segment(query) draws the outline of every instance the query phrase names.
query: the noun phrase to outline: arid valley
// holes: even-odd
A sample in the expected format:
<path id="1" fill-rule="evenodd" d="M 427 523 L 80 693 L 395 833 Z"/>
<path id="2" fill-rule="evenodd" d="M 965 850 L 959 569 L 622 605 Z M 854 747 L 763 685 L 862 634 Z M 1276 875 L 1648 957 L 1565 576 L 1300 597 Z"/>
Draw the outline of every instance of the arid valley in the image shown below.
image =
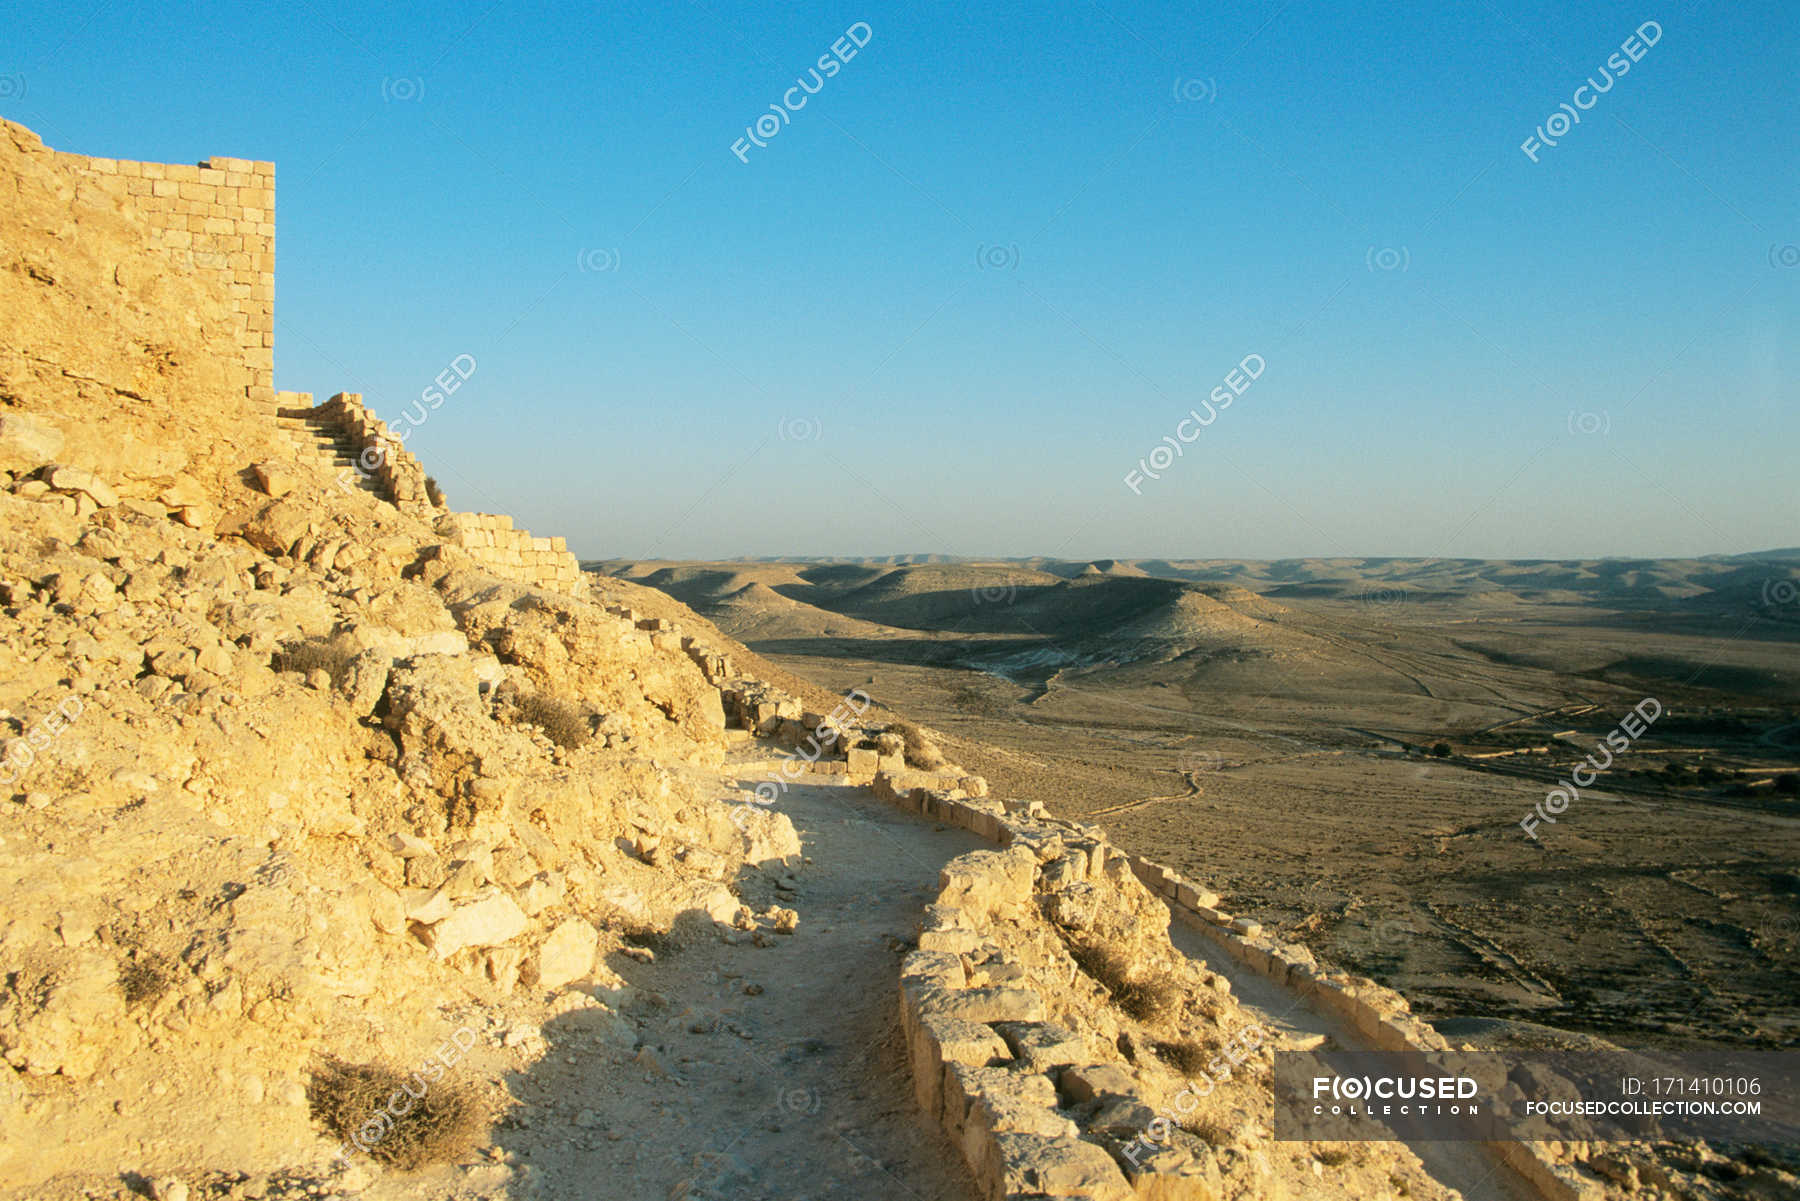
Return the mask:
<path id="1" fill-rule="evenodd" d="M 1800 553 L 1705 560 L 1544 562 L 1369 560 L 1118 562 L 854 562 L 608 563 L 595 565 L 678 597 L 769 658 L 833 691 L 862 686 L 879 702 L 928 724 L 1000 793 L 1037 797 L 1103 826 L 1123 844 L 1214 883 L 1233 909 L 1253 914 L 1328 960 L 1384 981 L 1461 1038 L 1528 1045 L 1565 1034 L 1779 1046 L 1800 1029 L 1800 800 L 1792 789 L 1800 763 Z M 1645 697 L 1664 711 L 1594 784 L 1545 821 L 1544 800 Z"/>

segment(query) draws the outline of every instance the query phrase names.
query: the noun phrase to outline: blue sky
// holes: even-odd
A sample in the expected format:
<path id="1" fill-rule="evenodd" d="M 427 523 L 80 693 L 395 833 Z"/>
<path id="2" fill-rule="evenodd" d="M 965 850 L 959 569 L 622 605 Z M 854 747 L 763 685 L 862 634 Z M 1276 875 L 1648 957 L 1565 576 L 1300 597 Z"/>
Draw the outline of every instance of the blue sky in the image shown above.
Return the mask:
<path id="1" fill-rule="evenodd" d="M 290 5 L 0 5 L 0 113 L 77 153 L 177 162 L 223 154 L 277 162 L 277 386 L 319 393 L 359 390 L 391 421 L 459 354 L 474 357 L 476 373 L 410 437 L 457 507 L 508 512 L 590 557 L 875 554 L 1263 557 L 1365 554 L 1542 557 L 1740 552 L 1796 544 L 1800 259 L 1800 23 L 1783 3 L 1636 5 L 1287 3 L 994 5 L 862 3 L 607 5 L 385 4 L 364 12 L 300 0 Z M 1662 33 L 1552 147 L 1520 148 L 1648 20 Z M 765 144 L 731 147 L 823 56 L 867 38 Z M 1267 369 L 1205 428 L 1177 424 L 1252 353 Z M 1164 437 L 1168 469 L 1126 484 Z"/>

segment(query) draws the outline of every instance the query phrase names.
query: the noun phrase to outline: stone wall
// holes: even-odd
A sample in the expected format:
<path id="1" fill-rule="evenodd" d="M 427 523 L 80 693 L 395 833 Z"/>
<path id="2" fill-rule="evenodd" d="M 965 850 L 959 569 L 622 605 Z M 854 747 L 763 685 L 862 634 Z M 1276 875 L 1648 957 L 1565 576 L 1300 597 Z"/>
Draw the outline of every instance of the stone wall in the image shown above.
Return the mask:
<path id="1" fill-rule="evenodd" d="M 979 852 L 953 862 L 942 874 L 938 902 L 926 909 L 917 950 L 903 962 L 900 985 L 902 1017 L 920 1103 L 962 1148 L 971 1169 L 991 1196 L 1000 1197 L 1032 1173 L 1063 1172 L 1093 1196 L 1212 1197 L 1186 1156 L 1142 1157 L 1141 1165 L 1094 1155 L 1070 1132 L 1008 1131 L 1003 1114 L 1019 1107 L 1019 1081 L 982 1070 L 1014 1062 L 997 1031 L 1042 1021 L 1045 999 L 1022 990 L 986 987 L 970 973 L 966 960 L 976 924 L 963 911 L 966 897 L 985 894 L 1017 907 L 1036 903 L 1029 889 L 1020 889 L 1014 868 L 991 853 Z M 883 772 L 874 781 L 874 795 L 926 819 L 963 828 L 1003 847 L 1030 849 L 1030 866 L 1041 876 L 1097 881 L 1126 872 L 1166 903 L 1177 919 L 1202 931 L 1235 960 L 1349 1024 L 1377 1048 L 1392 1051 L 1442 1051 L 1449 1046 L 1433 1026 L 1413 1016 L 1404 996 L 1369 979 L 1325 969 L 1305 947 L 1274 939 L 1257 922 L 1222 911 L 1219 896 L 1161 865 L 1110 846 L 1096 828 L 1051 818 L 1037 802 L 993 801 L 948 788 L 918 772 Z M 1549 1201 L 1582 1201 L 1605 1196 L 1603 1188 L 1574 1169 L 1555 1143 L 1503 1142 L 1488 1147 Z M 1041 1088 L 1030 1112 L 1070 1092 L 1058 1078 L 1059 1089 Z M 983 1088 L 1000 1090 L 984 1100 Z"/>
<path id="2" fill-rule="evenodd" d="M 527 586 L 581 598 L 588 596 L 586 578 L 562 537 L 536 537 L 514 526 L 510 515 L 450 512 L 432 500 L 423 462 L 407 449 L 357 393 L 338 393 L 316 408 L 309 393 L 283 391 L 277 394 L 281 411 L 289 415 L 305 413 L 305 424 L 319 433 L 340 439 L 352 462 L 336 468 L 342 486 L 351 487 L 360 479 L 372 480 L 381 496 L 403 511 L 433 524 L 436 532 L 490 573 Z"/>
<path id="3" fill-rule="evenodd" d="M 515 529 L 511 516 L 475 513 L 452 513 L 438 522 L 438 531 L 476 560 L 485 570 L 527 585 L 582 598 L 588 593 L 586 578 L 562 537 L 534 537 L 527 530 Z"/>
<path id="4" fill-rule="evenodd" d="M 242 384 L 248 397 L 273 411 L 272 369 L 274 276 L 274 164 L 269 162 L 217 156 L 191 165 L 100 158 L 55 151 L 55 162 L 80 174 L 138 216 L 147 229 L 147 241 L 168 257 L 172 271 L 196 277 L 221 298 L 231 317 L 240 355 Z"/>

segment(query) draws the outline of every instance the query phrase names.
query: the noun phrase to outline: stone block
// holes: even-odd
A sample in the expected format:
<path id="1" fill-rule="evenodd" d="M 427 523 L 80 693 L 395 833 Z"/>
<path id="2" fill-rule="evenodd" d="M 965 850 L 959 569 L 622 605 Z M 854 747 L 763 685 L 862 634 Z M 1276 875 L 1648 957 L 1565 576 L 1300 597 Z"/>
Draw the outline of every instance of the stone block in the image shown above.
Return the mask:
<path id="1" fill-rule="evenodd" d="M 589 975 L 594 969 L 597 950 L 597 936 L 594 927 L 584 919 L 572 917 L 562 922 L 553 930 L 539 949 L 528 973 L 540 990 L 553 991 Z"/>
<path id="2" fill-rule="evenodd" d="M 1052 1022 L 999 1022 L 993 1028 L 1004 1041 L 1014 1059 L 1031 1071 L 1045 1072 L 1089 1061 L 1092 1053 L 1084 1037 L 1060 1024 Z"/>
<path id="3" fill-rule="evenodd" d="M 498 889 L 488 888 L 478 893 L 470 900 L 457 906 L 441 920 L 427 927 L 425 940 L 439 959 L 444 959 L 467 947 L 490 947 L 502 945 L 526 931 L 530 921 L 512 898 Z"/>
<path id="4" fill-rule="evenodd" d="M 261 462 L 253 465 L 251 471 L 259 489 L 271 497 L 279 498 L 291 492 L 299 483 L 299 476 L 285 464 L 274 462 Z"/>
<path id="5" fill-rule="evenodd" d="M 1023 847 L 1014 847 L 1004 851 L 974 851 L 958 857 L 941 869 L 939 881 L 941 903 L 967 907 L 979 913 L 997 913 L 1029 901 L 1036 880 L 1037 866 L 1036 857 Z"/>
<path id="6" fill-rule="evenodd" d="M 1138 1083 L 1135 1073 L 1124 1064 L 1111 1062 L 1075 1064 L 1064 1069 L 1059 1078 L 1061 1090 L 1070 1104 L 1080 1104 L 1109 1095 L 1130 1096 L 1136 1093 Z"/>
<path id="7" fill-rule="evenodd" d="M 991 1197 L 1038 1196 L 1092 1199 L 1096 1201 L 1127 1201 L 1133 1193 L 1111 1156 L 1095 1144 L 1073 1137 L 1047 1137 L 1039 1134 L 1004 1132 L 994 1135 L 990 1155 L 976 1171 L 979 1186 Z"/>
<path id="8" fill-rule="evenodd" d="M 936 1121 L 943 1117 L 943 1090 L 946 1066 L 952 1064 L 984 1067 L 1006 1061 L 1006 1046 L 987 1025 L 932 1016 L 918 1023 L 911 1044 L 915 1094 L 922 1108 Z"/>
<path id="9" fill-rule="evenodd" d="M 931 989 L 921 992 L 918 999 L 918 1012 L 921 1017 L 934 1015 L 986 1023 L 1013 1021 L 1023 1022 L 1042 1021 L 1046 1015 L 1043 999 L 1036 991 L 1019 987 L 1002 986 L 996 987 L 949 989 Z"/>

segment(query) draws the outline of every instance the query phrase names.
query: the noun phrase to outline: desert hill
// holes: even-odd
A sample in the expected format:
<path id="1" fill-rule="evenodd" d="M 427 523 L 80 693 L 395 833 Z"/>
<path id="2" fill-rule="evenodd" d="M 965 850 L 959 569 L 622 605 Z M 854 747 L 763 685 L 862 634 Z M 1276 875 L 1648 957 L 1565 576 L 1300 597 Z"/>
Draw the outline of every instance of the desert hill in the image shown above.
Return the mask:
<path id="1" fill-rule="evenodd" d="M 1063 575 L 1002 564 L 978 563 L 889 566 L 870 563 L 811 566 L 801 563 L 747 567 L 611 563 L 606 570 L 685 600 L 738 640 L 793 651 L 859 642 L 893 644 L 893 653 L 964 661 L 1002 672 L 1031 674 L 1097 664 L 1117 665 L 1143 659 L 1170 660 L 1198 653 L 1261 657 L 1305 654 L 1330 657 L 1331 648 L 1277 624 L 1287 609 L 1238 585 L 1159 579 L 1140 573 L 1098 571 Z"/>

